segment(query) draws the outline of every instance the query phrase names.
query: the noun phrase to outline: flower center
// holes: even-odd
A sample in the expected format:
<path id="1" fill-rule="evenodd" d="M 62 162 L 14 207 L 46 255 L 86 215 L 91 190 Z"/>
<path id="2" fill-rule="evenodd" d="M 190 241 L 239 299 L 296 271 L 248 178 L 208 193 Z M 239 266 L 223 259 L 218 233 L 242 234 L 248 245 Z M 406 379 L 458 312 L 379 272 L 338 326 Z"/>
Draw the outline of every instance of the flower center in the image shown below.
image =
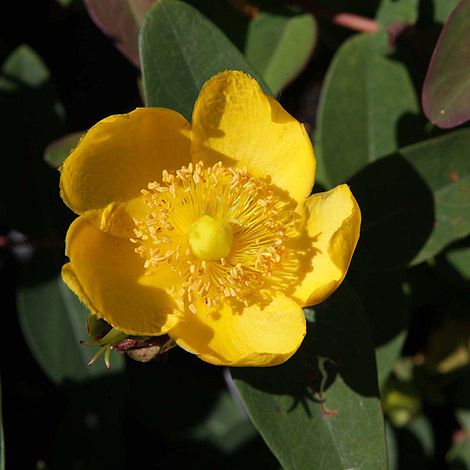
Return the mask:
<path id="1" fill-rule="evenodd" d="M 228 256 L 232 247 L 233 233 L 229 223 L 227 223 L 222 220 L 207 215 L 203 215 L 190 226 L 188 233 L 188 241 L 194 255 L 201 260 L 217 260 Z"/>
<path id="2" fill-rule="evenodd" d="M 130 240 L 137 245 L 136 252 L 142 256 L 147 273 L 151 274 L 165 264 L 178 274 L 181 282 L 175 289 L 175 294 L 182 298 L 190 311 L 196 312 L 200 305 L 214 306 L 227 301 L 248 305 L 273 290 L 284 290 L 295 281 L 298 268 L 300 250 L 291 243 L 298 234 L 295 227 L 295 205 L 288 197 L 275 195 L 275 189 L 264 181 L 249 174 L 246 169 L 226 168 L 220 162 L 211 167 L 204 168 L 202 163 L 181 168 L 174 173 L 163 171 L 161 182 L 151 182 L 141 192 L 148 209 L 145 221 L 135 220 L 135 237 Z"/>

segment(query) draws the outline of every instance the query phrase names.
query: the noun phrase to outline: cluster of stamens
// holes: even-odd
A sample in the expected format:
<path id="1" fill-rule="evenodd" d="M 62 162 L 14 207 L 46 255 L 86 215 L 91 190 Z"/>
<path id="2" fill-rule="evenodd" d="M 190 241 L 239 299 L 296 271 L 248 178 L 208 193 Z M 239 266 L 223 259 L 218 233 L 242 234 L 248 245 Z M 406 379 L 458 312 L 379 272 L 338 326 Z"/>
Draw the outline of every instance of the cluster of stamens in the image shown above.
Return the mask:
<path id="1" fill-rule="evenodd" d="M 172 173 L 163 170 L 161 182 L 151 182 L 141 192 L 148 209 L 146 221 L 135 220 L 135 237 L 130 240 L 138 245 L 135 251 L 142 256 L 147 273 L 151 274 L 166 262 L 179 276 L 181 281 L 174 293 L 184 300 L 189 310 L 195 314 L 199 301 L 211 308 L 227 301 L 248 305 L 270 288 L 283 288 L 292 276 L 296 266 L 294 249 L 289 248 L 289 240 L 296 235 L 293 206 L 287 198 L 274 194 L 272 186 L 260 179 L 251 176 L 246 169 L 224 167 L 221 162 L 205 169 L 202 163 L 188 165 Z M 230 230 L 230 247 L 228 255 L 217 259 L 200 259 L 191 247 L 191 227 L 204 216 L 208 216 Z"/>

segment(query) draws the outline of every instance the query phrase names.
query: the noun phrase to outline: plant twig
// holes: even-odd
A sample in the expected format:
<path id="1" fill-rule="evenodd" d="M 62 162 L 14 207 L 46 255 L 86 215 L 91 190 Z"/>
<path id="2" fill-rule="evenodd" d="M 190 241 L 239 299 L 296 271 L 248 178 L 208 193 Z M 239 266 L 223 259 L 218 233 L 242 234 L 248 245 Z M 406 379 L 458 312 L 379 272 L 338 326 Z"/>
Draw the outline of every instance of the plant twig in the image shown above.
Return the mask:
<path id="1" fill-rule="evenodd" d="M 380 29 L 379 24 L 375 20 L 351 13 L 334 10 L 334 9 L 317 4 L 314 0 L 295 0 L 295 2 L 289 2 L 291 3 L 295 3 L 301 6 L 306 10 L 309 11 L 318 16 L 326 18 L 335 24 L 352 30 L 364 32 L 376 32 Z"/>

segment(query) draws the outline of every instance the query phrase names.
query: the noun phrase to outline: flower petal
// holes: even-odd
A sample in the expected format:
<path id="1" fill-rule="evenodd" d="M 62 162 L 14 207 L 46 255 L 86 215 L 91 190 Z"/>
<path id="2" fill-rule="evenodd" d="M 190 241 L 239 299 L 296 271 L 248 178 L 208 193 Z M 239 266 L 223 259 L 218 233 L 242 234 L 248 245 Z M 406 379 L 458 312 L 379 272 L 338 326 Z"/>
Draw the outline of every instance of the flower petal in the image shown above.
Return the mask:
<path id="1" fill-rule="evenodd" d="M 134 251 L 135 246 L 129 241 L 112 236 L 98 229 L 83 217 L 79 217 L 71 225 L 67 233 L 66 252 L 71 261 L 64 266 L 62 273 L 64 281 L 91 311 L 108 322 L 114 327 L 128 334 L 145 335 L 162 335 L 177 324 L 179 317 L 176 303 L 168 293 L 168 289 L 177 281 L 169 268 L 163 268 L 161 272 L 150 276 L 144 276 L 143 260 Z"/>
<path id="2" fill-rule="evenodd" d="M 132 217 L 140 217 L 144 206 L 139 193 L 151 181 L 160 179 L 163 169 L 174 170 L 190 162 L 190 140 L 187 135 L 189 131 L 189 124 L 181 115 L 171 110 L 160 108 L 139 108 L 128 114 L 111 116 L 99 122 L 88 131 L 77 147 L 65 161 L 61 169 L 61 195 L 66 204 L 77 214 L 84 215 L 98 227 L 117 236 L 131 237 L 133 228 Z"/>
<path id="3" fill-rule="evenodd" d="M 282 294 L 278 294 L 271 303 L 263 308 L 258 305 L 243 308 L 242 312 L 234 311 L 227 303 L 221 308 L 209 313 L 203 306 L 199 306 L 197 314 L 187 312 L 184 319 L 169 334 L 181 347 L 207 362 L 218 365 L 243 366 L 273 366 L 284 362 L 295 353 L 304 338 L 306 329 L 305 317 L 301 308 L 297 303 Z"/>
<path id="4" fill-rule="evenodd" d="M 313 185 L 315 173 L 315 159 L 311 143 L 303 125 L 296 120 L 288 113 L 272 98 L 265 95 L 255 80 L 240 71 L 227 71 L 218 74 L 206 82 L 195 104 L 192 120 L 192 149 L 194 162 L 203 161 L 210 165 L 221 161 L 227 166 L 247 167 L 249 172 L 256 177 L 270 177 L 272 183 L 288 192 L 292 198 L 298 202 L 303 201 L 310 193 Z"/>
<path id="5" fill-rule="evenodd" d="M 304 206 L 306 221 L 306 227 L 309 237 L 314 240 L 314 251 L 311 265 L 300 285 L 296 289 L 293 296 L 304 306 L 315 305 L 326 299 L 340 285 L 346 274 L 359 237 L 361 220 L 361 213 L 358 205 L 348 186 L 344 184 L 338 186 L 327 192 L 315 194 L 307 199 Z"/>

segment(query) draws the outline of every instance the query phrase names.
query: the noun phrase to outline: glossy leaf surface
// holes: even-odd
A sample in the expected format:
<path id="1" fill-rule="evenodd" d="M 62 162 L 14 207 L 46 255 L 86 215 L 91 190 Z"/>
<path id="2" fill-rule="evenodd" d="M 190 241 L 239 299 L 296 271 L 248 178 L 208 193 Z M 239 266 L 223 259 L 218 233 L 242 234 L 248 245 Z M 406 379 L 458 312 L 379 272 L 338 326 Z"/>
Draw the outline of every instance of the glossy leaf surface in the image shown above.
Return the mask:
<path id="1" fill-rule="evenodd" d="M 388 39 L 384 32 L 372 35 L 355 35 L 344 43 L 335 56 L 327 74 L 320 99 L 320 105 L 317 116 L 318 128 L 314 141 L 323 178 L 322 183 L 332 186 L 345 181 L 367 164 L 413 141 L 419 128 L 416 116 L 419 111 L 418 101 L 411 78 L 404 64 L 388 56 L 389 51 L 387 43 Z"/>

